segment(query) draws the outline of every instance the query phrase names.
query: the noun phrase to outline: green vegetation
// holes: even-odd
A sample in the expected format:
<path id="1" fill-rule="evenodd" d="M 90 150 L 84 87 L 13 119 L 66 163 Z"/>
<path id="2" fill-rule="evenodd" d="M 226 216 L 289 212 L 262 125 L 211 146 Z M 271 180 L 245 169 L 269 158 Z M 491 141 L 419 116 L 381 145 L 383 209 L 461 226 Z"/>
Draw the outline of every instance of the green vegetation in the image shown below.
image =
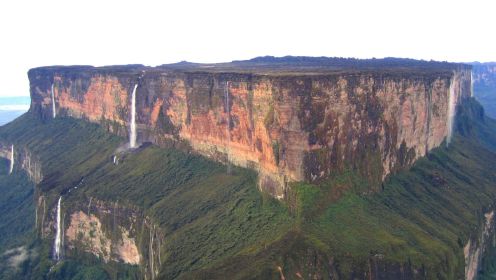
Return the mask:
<path id="1" fill-rule="evenodd" d="M 328 181 L 319 185 L 299 184 L 292 186 L 295 199 L 292 205 L 295 209 L 296 227 L 279 242 L 274 243 L 262 253 L 239 256 L 216 267 L 198 272 L 194 276 L 206 279 L 235 274 L 243 278 L 260 278 L 268 273 L 274 277 L 278 277 L 276 266 L 284 267 L 285 275 L 319 275 L 326 278 L 330 273 L 346 279 L 354 275 L 367 275 L 370 261 L 378 261 L 391 269 L 391 278 L 395 273 L 393 265 L 400 264 L 423 271 L 427 279 L 460 279 L 464 277 L 464 264 L 463 247 L 469 238 L 480 234 L 483 215 L 496 197 L 494 185 L 496 178 L 496 157 L 494 146 L 496 138 L 496 123 L 489 119 L 480 119 L 481 107 L 471 102 L 460 108 L 458 126 L 460 133 L 449 148 L 441 147 L 419 161 L 408 171 L 403 171 L 387 179 L 383 185 L 383 191 L 370 195 L 363 192 L 370 183 L 351 170 L 335 175 Z M 329 259 L 333 264 L 330 268 Z"/>
<path id="2" fill-rule="evenodd" d="M 25 172 L 16 170 L 13 174 L 8 175 L 9 163 L 7 159 L 0 158 L 0 250 L 0 279 L 10 279 L 14 277 L 17 270 L 21 269 L 29 257 L 29 248 L 22 247 L 31 239 L 34 229 L 35 214 L 33 200 L 34 184 L 30 182 Z"/>
<path id="3" fill-rule="evenodd" d="M 412 167 L 387 178 L 381 186 L 382 191 L 371 193 L 376 184 L 352 167 L 336 172 L 320 184 L 292 183 L 285 204 L 259 192 L 256 185 L 256 173 L 237 167 L 228 175 L 224 166 L 185 150 L 147 145 L 130 152 L 118 153 L 120 165 L 114 165 L 110 159 L 125 140 L 109 134 L 96 125 L 65 117 L 43 122 L 28 114 L 0 129 L 0 139 L 26 147 L 42 161 L 44 180 L 38 187 L 48 198 L 47 205 L 52 210 L 59 195 L 64 194 L 65 212 L 85 204 L 90 197 L 106 202 L 140 210 L 163 232 L 165 239 L 160 249 L 161 265 L 159 274 L 160 278 L 207 279 L 256 279 L 279 278 L 281 268 L 287 280 L 299 276 L 328 278 L 330 274 L 346 279 L 371 273 L 371 262 L 392 277 L 398 273 L 400 264 L 406 271 L 415 269 L 429 279 L 463 279 L 464 268 L 463 245 L 480 231 L 484 216 L 496 197 L 496 122 L 483 116 L 481 107 L 476 102 L 468 102 L 459 111 L 456 134 L 450 147 L 439 147 Z M 38 255 L 24 265 L 23 275 L 48 275 L 49 279 L 138 278 L 138 268 L 114 263 L 102 264 L 92 257 L 82 254 L 67 254 L 67 258 L 48 272 L 53 263 L 49 260 L 51 240 L 35 240 L 16 243 L 8 242 L 11 247 L 26 244 L 26 248 L 36 250 Z M 486 276 L 492 273 L 494 265 L 485 258 Z M 147 246 L 147 236 L 138 236 L 141 246 Z M 102 220 L 104 228 L 112 229 L 111 221 Z M 10 179 L 1 174 L 0 183 Z M 80 181 L 80 188 L 68 193 Z"/>
<path id="4" fill-rule="evenodd" d="M 112 155 L 125 140 L 104 132 L 99 126 L 70 118 L 59 118 L 45 122 L 40 121 L 28 114 L 0 130 L 0 137 L 19 146 L 25 146 L 41 159 L 44 178 L 38 188 L 48 196 L 47 206 L 52 210 L 59 195 L 64 194 L 65 209 L 88 201 L 90 197 L 105 201 L 110 205 L 118 201 L 120 206 L 138 207 L 164 231 L 166 243 L 162 245 L 162 274 L 169 278 L 193 269 L 209 266 L 216 262 L 243 252 L 255 252 L 281 237 L 289 228 L 292 220 L 285 206 L 268 196 L 260 193 L 256 187 L 256 174 L 250 170 L 235 168 L 231 174 L 227 174 L 224 166 L 183 150 L 160 148 L 148 145 L 132 152 L 119 154 L 119 166 L 112 163 Z M 80 182 L 83 177 L 83 182 L 77 191 L 67 191 Z M 108 229 L 113 226 L 104 224 Z"/>
<path id="5" fill-rule="evenodd" d="M 280 145 L 278 141 L 276 140 L 274 141 L 272 141 L 272 148 L 275 159 L 276 165 L 280 164 L 279 163 L 280 157 Z"/>
<path id="6" fill-rule="evenodd" d="M 9 165 L 9 161 L 0 157 L 0 193 L 2 194 L 0 197 L 0 230 L 1 234 L 0 243 L 0 252 L 4 250 L 8 247 L 23 245 L 27 236 L 31 233 L 34 226 L 35 215 L 33 200 L 34 184 L 30 182 L 25 172 L 16 170 L 13 174 L 8 175 Z"/>
<path id="7" fill-rule="evenodd" d="M 137 269 L 130 266 L 114 263 L 104 266 L 98 260 L 91 256 L 85 255 L 87 256 L 79 256 L 77 260 L 63 260 L 53 267 L 47 275 L 46 279 L 51 280 L 60 280 L 64 279 L 77 280 L 90 280 L 99 279 L 97 280 L 118 279 L 126 280 L 135 279 L 139 279 L 139 273 Z"/>

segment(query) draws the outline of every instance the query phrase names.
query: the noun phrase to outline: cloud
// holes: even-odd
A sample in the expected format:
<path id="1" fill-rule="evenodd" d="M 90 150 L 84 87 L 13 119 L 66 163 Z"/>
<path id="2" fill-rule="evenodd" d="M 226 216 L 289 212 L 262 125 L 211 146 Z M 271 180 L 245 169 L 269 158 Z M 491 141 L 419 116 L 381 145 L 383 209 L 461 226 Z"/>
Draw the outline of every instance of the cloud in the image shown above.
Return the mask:
<path id="1" fill-rule="evenodd" d="M 25 246 L 21 246 L 16 248 L 10 249 L 4 252 L 2 256 L 4 256 L 8 258 L 7 262 L 9 266 L 15 269 L 16 269 L 26 260 L 35 256 L 35 252 L 26 249 Z"/>
<path id="2" fill-rule="evenodd" d="M 29 110 L 29 106 L 31 105 L 0 105 L 0 111 L 25 111 Z"/>

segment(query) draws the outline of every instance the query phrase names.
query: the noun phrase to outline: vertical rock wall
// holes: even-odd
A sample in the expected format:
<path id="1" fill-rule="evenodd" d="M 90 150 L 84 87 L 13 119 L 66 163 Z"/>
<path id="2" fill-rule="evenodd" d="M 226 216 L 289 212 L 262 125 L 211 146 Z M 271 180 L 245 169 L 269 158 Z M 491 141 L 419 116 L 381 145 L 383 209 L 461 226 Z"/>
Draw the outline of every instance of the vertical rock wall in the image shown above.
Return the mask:
<path id="1" fill-rule="evenodd" d="M 467 243 L 464 248 L 465 264 L 465 280 L 471 280 L 476 279 L 478 274 L 481 263 L 482 258 L 486 250 L 489 246 L 492 241 L 492 236 L 494 236 L 494 210 L 484 214 L 484 223 L 482 227 L 482 231 L 479 236 L 469 239 Z"/>
<path id="2" fill-rule="evenodd" d="M 38 184 L 43 178 L 42 174 L 40 161 L 36 157 L 32 155 L 30 151 L 26 148 L 15 146 L 14 151 L 14 157 L 15 159 L 14 170 L 18 168 L 25 170 L 32 182 Z M 1 143 L 0 141 L 0 157 L 4 157 L 10 161 L 11 159 L 11 144 Z"/>
<path id="3" fill-rule="evenodd" d="M 92 254 L 104 262 L 118 262 L 126 264 L 139 266 L 143 277 L 154 279 L 158 274 L 161 264 L 162 247 L 165 237 L 161 229 L 152 222 L 148 217 L 144 217 L 138 209 L 123 206 L 116 202 L 105 202 L 92 198 L 85 200 L 69 201 L 62 200 L 61 210 L 62 222 L 62 241 L 61 256 L 66 257 L 72 257 L 80 252 Z M 36 224 L 37 232 L 42 238 L 55 239 L 55 228 L 56 200 L 51 206 L 45 196 L 39 195 L 36 209 Z"/>
<path id="4" fill-rule="evenodd" d="M 46 119 L 51 118 L 51 86 L 53 82 L 57 116 L 70 116 L 100 123 L 111 131 L 127 138 L 130 118 L 131 90 L 135 83 L 139 84 L 137 92 L 137 115 L 138 141 L 149 141 L 160 144 L 169 139 L 185 140 L 198 152 L 219 161 L 229 161 L 233 164 L 259 170 L 260 188 L 280 198 L 284 197 L 287 181 L 319 181 L 336 171 L 353 168 L 369 179 L 372 190 L 391 172 L 410 165 L 429 150 L 440 145 L 447 135 L 449 88 L 453 84 L 457 104 L 470 96 L 470 67 L 436 73 L 412 71 L 384 73 L 371 71 L 346 73 L 269 75 L 253 74 L 175 71 L 152 68 L 115 71 L 105 68 L 40 68 L 29 71 L 32 100 L 30 111 Z"/>

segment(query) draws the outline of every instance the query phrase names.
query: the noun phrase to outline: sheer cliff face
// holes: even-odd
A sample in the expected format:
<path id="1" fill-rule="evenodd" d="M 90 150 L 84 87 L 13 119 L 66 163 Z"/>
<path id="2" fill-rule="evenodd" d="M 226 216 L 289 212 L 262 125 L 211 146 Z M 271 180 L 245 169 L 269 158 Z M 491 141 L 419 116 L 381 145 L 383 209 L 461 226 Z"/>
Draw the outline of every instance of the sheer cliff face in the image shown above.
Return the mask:
<path id="1" fill-rule="evenodd" d="M 293 181 L 319 181 L 334 172 L 354 167 L 373 182 L 379 183 L 389 173 L 411 164 L 429 150 L 440 145 L 448 134 L 449 84 L 453 83 L 454 99 L 457 103 L 470 96 L 470 68 L 434 74 L 405 73 L 383 74 L 370 72 L 352 73 L 270 75 L 186 72 L 155 69 L 151 70 L 105 71 L 94 68 L 38 68 L 30 71 L 32 104 L 30 111 L 48 119 L 52 116 L 51 87 L 52 83 L 57 114 L 82 118 L 105 125 L 110 131 L 124 136 L 128 135 L 132 87 L 137 83 L 137 116 L 138 140 L 162 144 L 166 139 L 187 140 L 194 150 L 215 159 L 258 170 L 261 188 L 279 198 L 284 197 L 286 183 Z"/>
<path id="2" fill-rule="evenodd" d="M 490 246 L 491 241 L 494 237 L 495 230 L 494 223 L 494 210 L 493 210 L 484 214 L 485 221 L 484 221 L 482 229 L 479 236 L 476 236 L 469 239 L 467 243 L 464 247 L 465 267 L 465 279 L 468 280 L 476 279 L 480 268 L 482 258 L 485 252 Z"/>
<path id="3" fill-rule="evenodd" d="M 61 209 L 62 213 L 62 256 L 69 256 L 83 252 L 95 255 L 103 262 L 119 262 L 132 265 L 139 265 L 142 273 L 145 278 L 153 279 L 158 273 L 160 261 L 161 248 L 165 237 L 160 228 L 151 222 L 149 218 L 143 215 L 138 209 L 121 206 L 118 202 L 112 203 L 90 198 L 89 199 L 62 203 Z M 56 203 L 50 206 L 46 196 L 42 195 L 38 197 L 36 209 L 36 229 L 42 238 L 55 236 L 55 227 Z"/>
<path id="4" fill-rule="evenodd" d="M 43 178 L 41 170 L 41 165 L 39 159 L 32 155 L 32 153 L 26 148 L 16 148 L 14 151 L 14 161 L 13 170 L 21 169 L 25 171 L 32 182 L 36 184 L 40 183 Z M 0 142 L 0 156 L 10 161 L 11 160 L 12 152 L 11 148 L 13 144 L 4 143 Z"/>

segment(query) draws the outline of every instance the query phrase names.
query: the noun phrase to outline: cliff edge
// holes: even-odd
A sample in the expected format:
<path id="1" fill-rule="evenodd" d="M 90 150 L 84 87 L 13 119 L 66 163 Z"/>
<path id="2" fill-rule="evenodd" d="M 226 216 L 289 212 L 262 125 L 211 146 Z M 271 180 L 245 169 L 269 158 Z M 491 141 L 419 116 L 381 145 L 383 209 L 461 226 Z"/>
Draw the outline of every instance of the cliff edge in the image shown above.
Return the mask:
<path id="1" fill-rule="evenodd" d="M 130 135 L 133 105 L 132 94 L 135 87 L 135 119 L 138 143 L 152 142 L 161 146 L 168 141 L 186 140 L 194 151 L 219 161 L 257 170 L 259 174 L 259 188 L 279 198 L 287 197 L 287 183 L 297 181 L 317 182 L 326 178 L 331 174 L 350 168 L 358 171 L 369 179 L 371 191 L 377 189 L 384 178 L 390 173 L 408 166 L 449 137 L 456 106 L 471 95 L 471 67 L 466 65 L 398 59 L 370 60 L 289 57 L 283 58 L 262 57 L 251 60 L 220 64 L 204 64 L 182 63 L 150 67 L 140 65 L 95 67 L 87 66 L 45 67 L 30 69 L 29 74 L 32 101 L 30 112 L 44 119 L 62 116 L 81 118 L 101 124 L 109 131 L 122 136 Z"/>

